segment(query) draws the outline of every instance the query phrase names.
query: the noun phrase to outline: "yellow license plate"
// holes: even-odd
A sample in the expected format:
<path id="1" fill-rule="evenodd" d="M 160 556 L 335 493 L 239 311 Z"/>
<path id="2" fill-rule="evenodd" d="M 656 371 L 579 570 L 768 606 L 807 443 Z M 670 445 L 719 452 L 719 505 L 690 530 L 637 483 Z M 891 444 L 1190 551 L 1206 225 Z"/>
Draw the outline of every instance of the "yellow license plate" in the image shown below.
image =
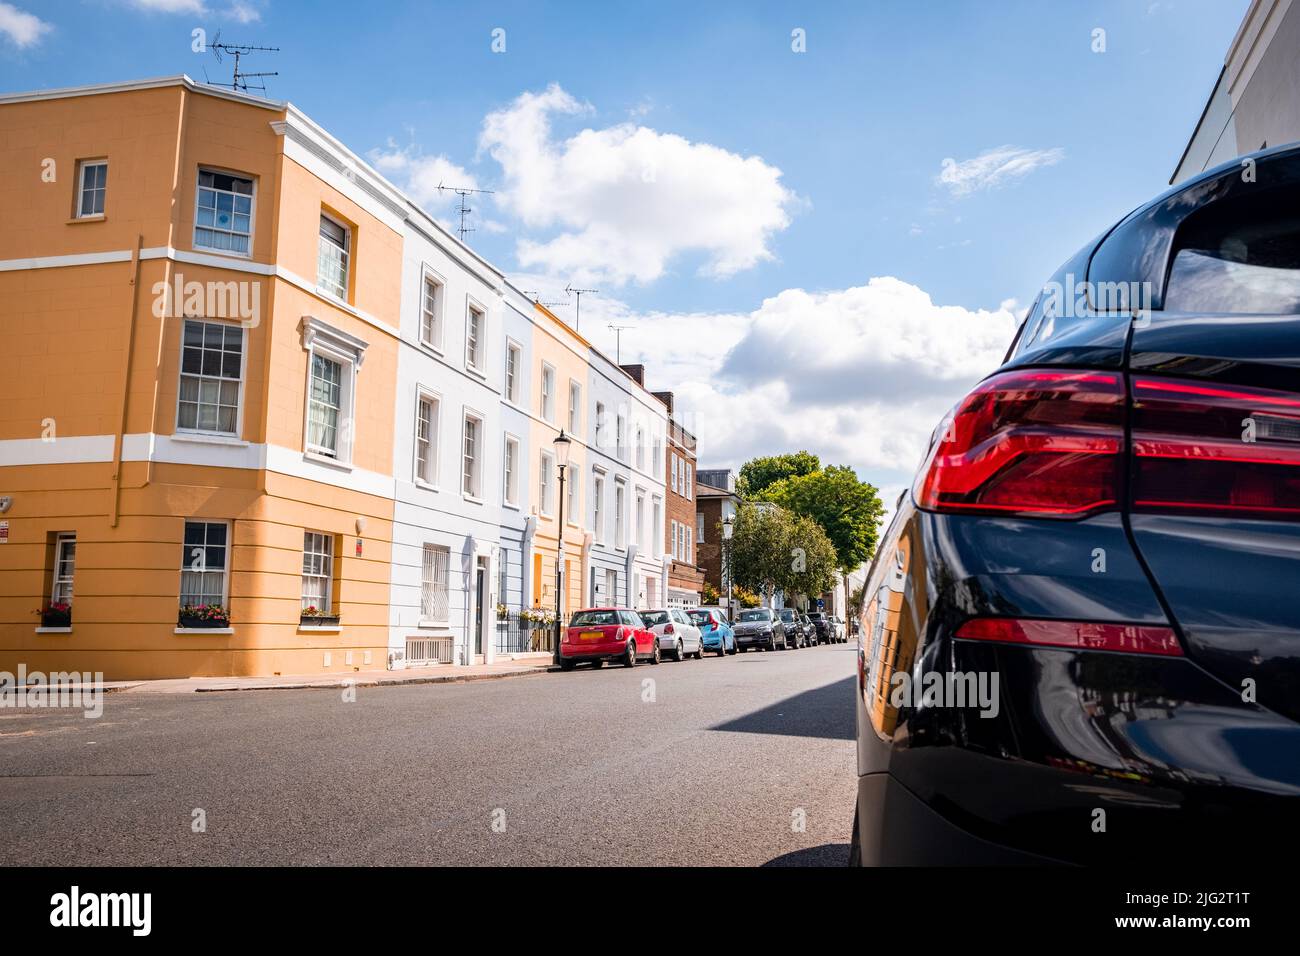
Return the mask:
<path id="1" fill-rule="evenodd" d="M 601 631 L 585 631 L 580 633 L 580 639 L 584 641 L 601 641 L 604 637 L 604 633 Z"/>

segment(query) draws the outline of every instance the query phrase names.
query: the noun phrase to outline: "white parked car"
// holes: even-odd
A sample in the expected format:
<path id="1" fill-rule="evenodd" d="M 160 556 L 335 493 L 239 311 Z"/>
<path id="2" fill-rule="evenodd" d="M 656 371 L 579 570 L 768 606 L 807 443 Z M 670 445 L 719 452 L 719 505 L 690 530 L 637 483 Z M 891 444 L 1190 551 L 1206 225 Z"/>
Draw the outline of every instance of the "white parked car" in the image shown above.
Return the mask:
<path id="1" fill-rule="evenodd" d="M 679 662 L 689 656 L 703 659 L 703 643 L 700 629 L 694 625 L 684 611 L 679 609 L 656 609 L 638 611 L 646 626 L 656 635 L 659 643 L 660 652 Z"/>

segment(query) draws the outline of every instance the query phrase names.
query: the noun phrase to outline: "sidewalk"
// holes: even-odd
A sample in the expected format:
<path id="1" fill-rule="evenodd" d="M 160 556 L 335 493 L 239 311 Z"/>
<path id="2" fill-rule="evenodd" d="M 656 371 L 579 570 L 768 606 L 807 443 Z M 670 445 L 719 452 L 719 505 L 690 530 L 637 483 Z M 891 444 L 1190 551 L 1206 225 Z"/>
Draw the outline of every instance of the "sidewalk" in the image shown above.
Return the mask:
<path id="1" fill-rule="evenodd" d="M 203 677 L 141 681 L 111 681 L 104 684 L 104 692 L 136 694 L 174 694 L 239 691 L 306 689 L 313 688 L 336 689 L 348 686 L 365 687 L 447 683 L 497 679 L 546 673 L 552 662 L 549 656 L 488 664 L 466 666 L 438 665 L 397 670 L 361 670 L 335 674 L 285 675 L 262 677 Z"/>

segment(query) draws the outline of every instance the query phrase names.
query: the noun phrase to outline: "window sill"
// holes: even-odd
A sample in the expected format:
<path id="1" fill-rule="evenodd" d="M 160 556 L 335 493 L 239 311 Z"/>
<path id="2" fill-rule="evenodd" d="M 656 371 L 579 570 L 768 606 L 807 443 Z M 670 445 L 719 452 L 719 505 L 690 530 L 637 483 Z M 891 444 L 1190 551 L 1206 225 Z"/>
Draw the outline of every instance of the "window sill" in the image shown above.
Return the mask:
<path id="1" fill-rule="evenodd" d="M 480 497 L 466 493 L 462 493 L 463 500 L 472 504 L 480 505 L 480 506 L 484 504 L 484 500 Z"/>
<path id="2" fill-rule="evenodd" d="M 449 622 L 420 621 L 417 625 L 418 628 L 423 629 L 450 630 L 450 626 Z"/>
<path id="3" fill-rule="evenodd" d="M 233 259 L 237 259 L 251 261 L 253 257 L 251 253 L 244 253 L 231 250 L 226 250 L 199 246 L 196 244 L 192 244 L 192 251 L 199 254 L 214 255 Z M 253 245 L 249 236 L 250 246 Z"/>
<path id="4" fill-rule="evenodd" d="M 234 635 L 234 627 L 216 628 L 190 628 L 176 627 L 173 632 L 178 635 Z"/>
<path id="5" fill-rule="evenodd" d="M 62 627 L 51 627 L 37 626 L 34 633 L 41 634 L 71 634 L 73 630 L 72 626 Z"/>
<path id="6" fill-rule="evenodd" d="M 485 380 L 487 376 L 486 370 L 466 364 L 465 369 L 466 373 L 477 378 Z"/>
<path id="7" fill-rule="evenodd" d="M 341 625 L 299 625 L 297 628 L 298 632 L 319 633 L 340 633 L 342 629 Z"/>
<path id="8" fill-rule="evenodd" d="M 316 294 L 330 303 L 338 305 L 350 310 L 354 308 L 345 298 L 341 297 L 331 290 L 316 284 L 315 289 Z"/>
<path id="9" fill-rule="evenodd" d="M 343 461 L 313 452 L 307 451 L 302 454 L 304 460 L 310 462 L 332 468 L 341 471 L 350 473 L 353 469 L 351 463 Z"/>
<path id="10" fill-rule="evenodd" d="M 418 345 L 422 350 L 440 359 L 445 360 L 445 352 L 442 346 L 436 345 L 420 338 Z"/>
<path id="11" fill-rule="evenodd" d="M 517 512 L 521 510 L 521 506 L 517 502 L 513 502 L 505 501 L 502 506 Z"/>
<path id="12" fill-rule="evenodd" d="M 85 223 L 104 222 L 107 218 L 105 214 L 99 214 L 95 215 L 83 216 L 69 218 L 66 222 L 68 224 L 78 224 Z"/>
<path id="13" fill-rule="evenodd" d="M 440 491 L 440 487 L 418 478 L 416 478 L 413 483 L 415 487 L 419 489 L 436 493 Z"/>
<path id="14" fill-rule="evenodd" d="M 214 433 L 183 431 L 176 431 L 171 437 L 173 441 L 189 442 L 203 444 L 223 445 L 234 447 L 248 447 L 250 443 L 235 436 L 218 433 Z"/>

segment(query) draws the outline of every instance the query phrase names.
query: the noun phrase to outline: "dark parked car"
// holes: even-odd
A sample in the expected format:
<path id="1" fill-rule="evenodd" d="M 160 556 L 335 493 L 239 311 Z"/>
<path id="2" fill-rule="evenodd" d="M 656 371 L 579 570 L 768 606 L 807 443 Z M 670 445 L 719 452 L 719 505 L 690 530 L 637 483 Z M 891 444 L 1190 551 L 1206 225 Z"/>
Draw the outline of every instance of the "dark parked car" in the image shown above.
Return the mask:
<path id="1" fill-rule="evenodd" d="M 1138 208 L 1067 262 L 1030 309 L 1001 367 L 973 389 L 939 425 L 911 490 L 903 494 L 870 569 L 858 648 L 858 800 L 850 857 L 859 863 L 1203 861 L 1210 858 L 1287 858 L 1296 849 L 1300 803 L 1300 252 L 1300 146 L 1292 145 L 1217 167 Z"/>
<path id="2" fill-rule="evenodd" d="M 788 649 L 790 645 L 783 622 L 777 612 L 767 608 L 753 608 L 740 611 L 733 626 L 736 644 L 739 651 L 744 652 L 751 648 L 760 648 L 765 650 Z"/>
<path id="3" fill-rule="evenodd" d="M 835 638 L 834 626 L 828 615 L 822 612 L 810 612 L 809 617 L 815 629 L 815 639 L 817 643 L 832 643 Z"/>
<path id="4" fill-rule="evenodd" d="M 778 613 L 786 633 L 790 648 L 795 649 L 808 646 L 809 642 L 806 637 L 797 610 L 790 608 L 781 608 Z"/>

